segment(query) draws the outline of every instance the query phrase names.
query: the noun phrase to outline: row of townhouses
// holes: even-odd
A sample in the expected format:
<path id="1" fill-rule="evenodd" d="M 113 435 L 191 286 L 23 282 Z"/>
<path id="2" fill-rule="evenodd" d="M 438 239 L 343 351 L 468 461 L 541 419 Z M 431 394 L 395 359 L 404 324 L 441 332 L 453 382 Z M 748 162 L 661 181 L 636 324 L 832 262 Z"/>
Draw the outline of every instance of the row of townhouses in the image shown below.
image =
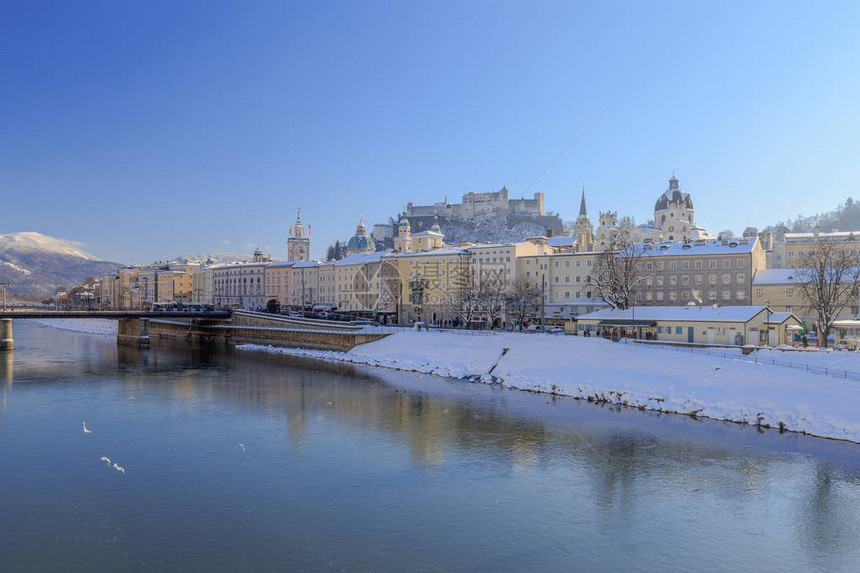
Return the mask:
<path id="1" fill-rule="evenodd" d="M 622 228 L 615 213 L 601 213 L 601 224 L 595 232 L 590 225 L 583 191 L 579 214 L 572 236 L 535 237 L 516 243 L 447 245 L 438 224 L 420 232 L 412 232 L 407 211 L 400 216 L 393 249 L 380 250 L 361 222 L 347 245 L 347 255 L 339 261 L 310 261 L 310 239 L 299 216 L 287 238 L 287 262 L 274 261 L 258 248 L 250 261 L 231 263 L 181 263 L 120 268 L 115 275 L 104 276 L 97 285 L 99 308 L 148 308 L 165 302 L 208 303 L 215 306 L 259 310 L 274 306 L 282 309 L 329 310 L 403 324 L 421 321 L 440 323 L 454 320 L 464 293 L 477 283 L 492 283 L 504 291 L 520 284 L 540 294 L 533 317 L 558 324 L 607 306 L 598 291 L 595 269 L 601 254 L 612 248 Z M 742 237 L 715 237 L 696 224 L 691 196 L 680 189 L 674 174 L 666 191 L 658 198 L 652 223 L 625 228 L 637 243 L 642 280 L 632 293 L 633 306 L 767 306 L 774 311 L 812 316 L 798 283 L 797 267 L 810 255 L 819 240 L 833 241 L 851 255 L 860 251 L 860 245 L 853 233 L 789 233 L 778 243 L 767 233 L 747 233 Z M 845 308 L 845 316 L 857 316 L 858 302 Z"/>

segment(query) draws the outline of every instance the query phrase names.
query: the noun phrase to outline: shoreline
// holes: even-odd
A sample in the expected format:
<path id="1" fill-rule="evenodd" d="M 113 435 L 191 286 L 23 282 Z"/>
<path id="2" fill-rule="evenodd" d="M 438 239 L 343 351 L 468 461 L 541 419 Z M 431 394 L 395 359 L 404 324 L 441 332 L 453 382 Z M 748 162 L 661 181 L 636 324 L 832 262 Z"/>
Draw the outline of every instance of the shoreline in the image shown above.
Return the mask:
<path id="1" fill-rule="evenodd" d="M 348 352 L 324 351 L 256 345 L 238 345 L 237 349 L 271 353 L 435 375 L 445 378 L 498 385 L 502 388 L 574 398 L 578 400 L 719 421 L 860 444 L 860 423 L 846 409 L 845 404 L 860 404 L 860 383 L 840 380 L 817 374 L 791 372 L 791 379 L 786 381 L 787 368 L 749 362 L 738 359 L 690 355 L 667 355 L 664 350 L 592 339 L 501 334 L 494 337 L 469 337 L 453 333 L 427 333 L 405 332 L 357 347 Z M 850 358 L 860 369 L 859 356 Z"/>

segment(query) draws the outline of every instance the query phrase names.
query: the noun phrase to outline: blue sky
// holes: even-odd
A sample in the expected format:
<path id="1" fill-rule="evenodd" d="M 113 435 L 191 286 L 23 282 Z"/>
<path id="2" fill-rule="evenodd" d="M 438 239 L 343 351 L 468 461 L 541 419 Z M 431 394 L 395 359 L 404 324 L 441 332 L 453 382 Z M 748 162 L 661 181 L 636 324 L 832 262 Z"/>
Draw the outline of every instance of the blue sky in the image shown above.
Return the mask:
<path id="1" fill-rule="evenodd" d="M 284 259 L 286 234 L 299 206 L 312 229 L 312 255 L 322 256 L 329 242 L 352 235 L 359 217 L 264 124 L 264 116 L 370 224 L 396 214 L 407 201 L 423 204 L 507 185 L 513 197 L 544 191 L 548 209 L 575 219 L 583 183 L 594 225 L 599 211 L 610 209 L 646 222 L 673 169 L 695 202 L 697 222 L 713 232 L 768 224 L 795 216 L 831 210 L 849 196 L 859 197 L 860 52 L 855 45 L 860 13 L 857 3 L 553 2 L 364 2 L 162 2 L 3 2 L 0 11 L 0 233 L 34 231 L 79 241 L 95 255 L 122 263 L 142 263 L 183 254 L 222 251 L 250 253 L 256 244 Z M 529 188 L 537 176 L 599 115 L 599 121 Z"/>

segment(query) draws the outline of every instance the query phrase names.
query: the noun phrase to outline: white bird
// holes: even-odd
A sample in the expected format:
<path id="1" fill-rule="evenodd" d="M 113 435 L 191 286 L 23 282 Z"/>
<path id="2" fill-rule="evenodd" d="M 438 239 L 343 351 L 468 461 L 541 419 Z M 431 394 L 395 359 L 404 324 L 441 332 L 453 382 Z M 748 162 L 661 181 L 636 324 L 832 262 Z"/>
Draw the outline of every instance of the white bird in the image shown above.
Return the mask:
<path id="1" fill-rule="evenodd" d="M 236 448 L 237 449 L 241 449 L 242 451 L 246 451 L 245 445 L 242 443 L 237 443 Z"/>
<path id="2" fill-rule="evenodd" d="M 85 420 L 84 422 L 83 420 L 82 425 L 84 434 L 88 434 L 92 433 L 92 431 L 87 429 Z"/>
<path id="3" fill-rule="evenodd" d="M 124 468 L 115 463 L 113 463 L 113 468 L 119 471 L 120 471 L 124 476 L 125 472 Z"/>
<path id="4" fill-rule="evenodd" d="M 105 461 L 109 468 L 111 465 L 111 460 L 108 458 L 104 456 L 100 458 L 100 461 Z"/>

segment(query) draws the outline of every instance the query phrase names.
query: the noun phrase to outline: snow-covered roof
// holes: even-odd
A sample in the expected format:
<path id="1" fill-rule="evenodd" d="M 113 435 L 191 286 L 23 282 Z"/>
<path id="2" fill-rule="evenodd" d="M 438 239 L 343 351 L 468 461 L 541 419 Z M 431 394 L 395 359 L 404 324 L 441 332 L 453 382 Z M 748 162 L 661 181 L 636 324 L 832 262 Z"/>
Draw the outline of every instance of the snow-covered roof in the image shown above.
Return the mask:
<path id="1" fill-rule="evenodd" d="M 571 246 L 577 241 L 577 237 L 565 236 L 556 236 L 552 237 L 547 237 L 547 245 L 549 246 L 556 247 Z"/>
<path id="2" fill-rule="evenodd" d="M 377 251 L 370 253 L 357 253 L 351 254 L 342 259 L 334 262 L 334 266 L 340 266 L 372 263 L 379 262 L 381 258 L 392 253 L 389 249 L 388 251 Z"/>
<path id="3" fill-rule="evenodd" d="M 787 284 L 799 282 L 798 269 L 768 269 L 766 270 L 757 270 L 753 276 L 752 285 L 783 284 Z"/>
<path id="4" fill-rule="evenodd" d="M 410 233 L 412 237 L 419 236 L 427 236 L 444 237 L 444 233 L 437 232 L 430 230 L 426 230 L 418 232 L 414 233 Z"/>
<path id="5" fill-rule="evenodd" d="M 830 232 L 812 232 L 784 233 L 784 243 L 799 243 L 818 242 L 819 240 L 832 241 L 839 241 L 860 240 L 860 233 L 852 231 L 834 231 Z"/>
<path id="6" fill-rule="evenodd" d="M 279 262 L 271 263 L 267 265 L 267 268 L 273 268 L 292 267 L 295 263 L 297 261 L 286 261 L 284 262 Z"/>
<path id="7" fill-rule="evenodd" d="M 786 321 L 792 319 L 800 323 L 800 321 L 793 313 L 789 312 L 772 312 L 767 319 L 767 322 L 770 323 L 781 324 Z"/>
<path id="8" fill-rule="evenodd" d="M 698 255 L 739 254 L 747 254 L 752 252 L 757 242 L 757 238 L 746 239 L 742 238 L 735 238 L 726 240 L 702 240 L 686 242 L 639 243 L 634 248 L 643 251 L 643 256 L 655 256 Z"/>
<path id="9" fill-rule="evenodd" d="M 319 266 L 320 262 L 315 260 L 313 261 L 298 261 L 292 264 L 292 268 L 311 268 Z"/>
<path id="10" fill-rule="evenodd" d="M 389 256 L 396 257 L 407 257 L 432 256 L 469 255 L 467 248 L 453 247 L 446 247 L 428 251 L 424 251 L 411 253 L 405 253 L 391 252 Z"/>
<path id="11" fill-rule="evenodd" d="M 641 320 L 664 321 L 699 322 L 747 322 L 765 310 L 765 306 L 702 306 L 656 307 L 637 307 L 625 310 L 615 309 L 606 309 L 580 316 L 578 320 Z"/>

